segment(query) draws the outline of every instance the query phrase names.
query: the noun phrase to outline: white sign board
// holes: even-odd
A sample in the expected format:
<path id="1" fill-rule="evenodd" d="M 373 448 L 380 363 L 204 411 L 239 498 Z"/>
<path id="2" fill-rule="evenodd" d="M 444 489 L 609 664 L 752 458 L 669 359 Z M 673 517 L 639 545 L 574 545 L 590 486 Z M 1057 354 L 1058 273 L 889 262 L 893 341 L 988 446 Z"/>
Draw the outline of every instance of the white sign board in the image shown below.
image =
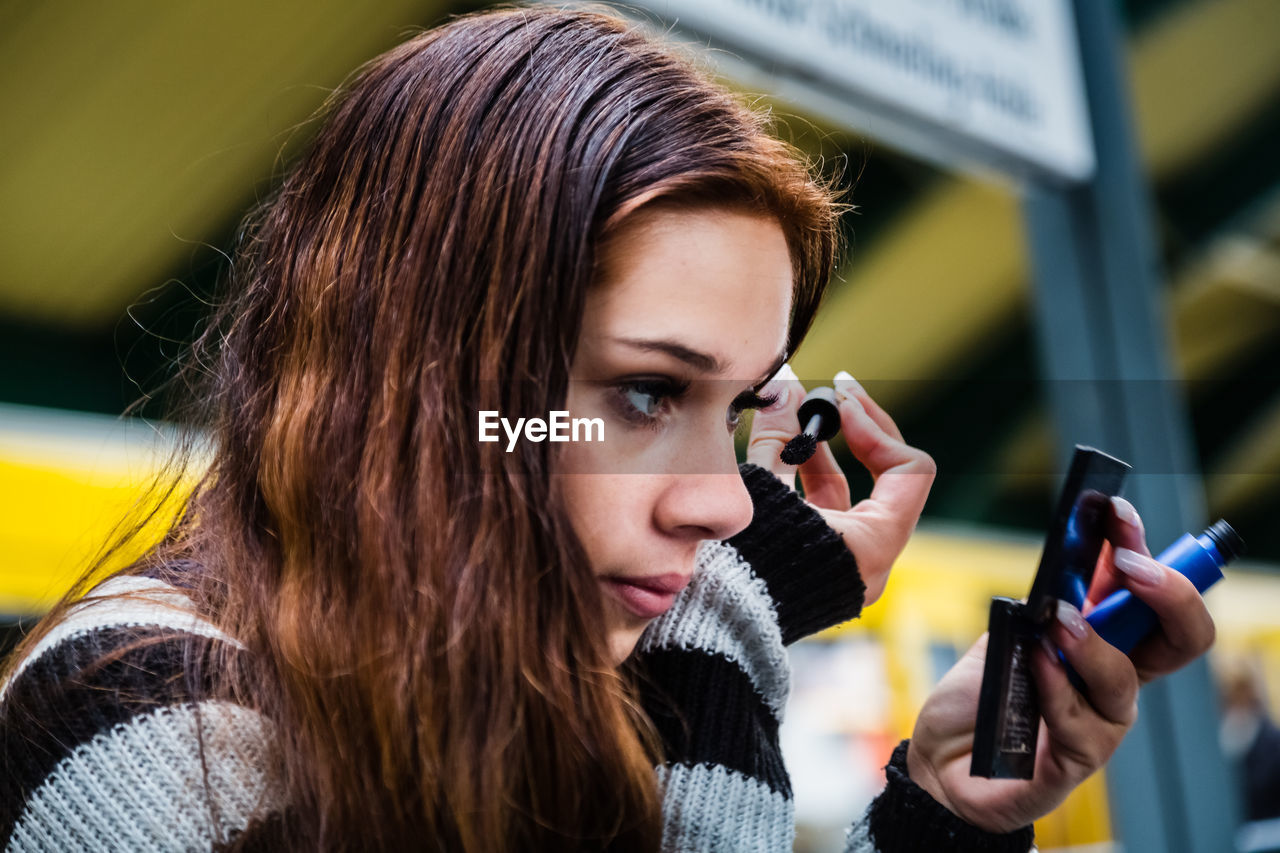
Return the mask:
<path id="1" fill-rule="evenodd" d="M 961 140 L 970 153 L 993 162 L 1012 159 L 1070 181 L 1086 181 L 1093 173 L 1095 161 L 1080 71 L 1074 23 L 1068 0 L 628 0 L 620 6 L 653 13 L 685 34 L 711 39 L 713 45 L 783 78 L 821 91 L 824 99 L 849 100 L 859 111 L 892 120 L 864 130 L 892 134 L 893 120 L 902 120 L 914 136 L 934 130 Z"/>

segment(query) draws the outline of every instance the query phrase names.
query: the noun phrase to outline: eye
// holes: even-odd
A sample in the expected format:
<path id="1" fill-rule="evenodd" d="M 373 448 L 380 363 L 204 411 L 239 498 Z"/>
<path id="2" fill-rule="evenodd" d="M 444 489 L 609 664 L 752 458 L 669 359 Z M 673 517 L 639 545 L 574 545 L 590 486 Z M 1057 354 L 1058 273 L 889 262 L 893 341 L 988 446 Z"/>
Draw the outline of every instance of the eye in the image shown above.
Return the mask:
<path id="1" fill-rule="evenodd" d="M 620 416 L 627 422 L 638 425 L 653 426 L 660 421 L 670 402 L 679 398 L 689 387 L 687 382 L 683 383 L 667 379 L 645 379 L 621 383 L 615 387 L 613 396 L 616 408 Z"/>
<path id="2" fill-rule="evenodd" d="M 766 408 L 777 402 L 778 394 L 761 395 L 753 391 L 746 391 L 739 395 L 731 405 L 726 420 L 729 431 L 735 431 L 740 425 L 743 411 Z"/>

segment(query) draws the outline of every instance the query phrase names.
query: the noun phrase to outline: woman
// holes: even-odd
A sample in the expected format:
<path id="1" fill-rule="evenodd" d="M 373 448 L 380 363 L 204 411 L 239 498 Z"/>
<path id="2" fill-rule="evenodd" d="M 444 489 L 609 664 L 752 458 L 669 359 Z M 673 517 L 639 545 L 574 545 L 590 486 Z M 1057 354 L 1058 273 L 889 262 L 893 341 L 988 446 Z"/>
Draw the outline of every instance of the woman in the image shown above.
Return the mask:
<path id="1" fill-rule="evenodd" d="M 373 60 L 332 103 L 313 146 L 246 234 L 232 277 L 237 288 L 195 350 L 186 376 L 203 381 L 212 461 L 161 544 L 75 605 L 74 590 L 13 657 L 0 710 L 1 833 L 15 849 L 130 848 L 549 850 L 576 849 L 789 849 L 792 833 L 789 785 L 776 740 L 787 683 L 785 644 L 850 617 L 878 595 L 923 506 L 934 468 L 850 378 L 840 377 L 843 433 L 877 481 L 871 498 L 851 507 L 848 486 L 826 447 L 799 471 L 808 500 L 792 491 L 796 471 L 777 459 L 782 440 L 795 432 L 801 386 L 784 368 L 811 322 L 834 260 L 836 204 L 756 116 L 683 62 L 606 16 L 528 8 L 463 18 Z M 982 650 L 977 646 L 931 697 L 913 739 L 889 766 L 889 786 L 850 836 L 850 850 L 1027 849 L 1030 823 L 1103 762 L 1132 721 L 1138 680 L 1180 665 L 1207 647 L 1212 628 L 1196 594 L 1147 559 L 1141 565 L 1162 584 L 1127 583 L 1162 616 L 1164 634 L 1132 661 L 1101 643 L 1069 610 L 1052 636 L 1101 702 L 1084 703 L 1047 652 L 1035 662 L 1045 699 L 1046 737 L 1034 783 L 991 783 L 966 776 Z M 548 418 L 558 410 L 602 424 L 603 441 L 552 442 L 536 430 L 482 442 L 483 418 Z M 749 465 L 737 469 L 731 434 L 744 408 L 766 407 L 754 420 Z M 1138 524 L 1118 510 L 1110 541 L 1146 554 Z"/>

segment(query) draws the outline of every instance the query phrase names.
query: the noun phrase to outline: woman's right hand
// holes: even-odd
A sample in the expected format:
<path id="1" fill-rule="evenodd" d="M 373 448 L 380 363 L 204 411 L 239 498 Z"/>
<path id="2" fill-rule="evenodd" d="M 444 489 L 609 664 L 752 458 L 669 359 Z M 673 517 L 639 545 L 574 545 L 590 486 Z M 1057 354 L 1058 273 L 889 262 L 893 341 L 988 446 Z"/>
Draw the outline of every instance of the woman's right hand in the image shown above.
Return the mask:
<path id="1" fill-rule="evenodd" d="M 762 393 L 787 393 L 773 408 L 757 411 L 753 419 L 746 460 L 772 472 L 793 489 L 798 474 L 805 498 L 842 537 L 853 554 L 866 589 L 865 604 L 870 604 L 882 594 L 891 568 L 915 529 L 936 474 L 936 464 L 927 453 L 906 443 L 893 420 L 848 373 L 841 371 L 834 380 L 841 420 L 841 430 L 853 455 L 871 474 L 874 485 L 869 497 L 852 504 L 848 482 L 827 442 L 819 442 L 813 457 L 798 467 L 781 462 L 781 449 L 801 430 L 797 412 L 807 392 L 786 363 Z"/>

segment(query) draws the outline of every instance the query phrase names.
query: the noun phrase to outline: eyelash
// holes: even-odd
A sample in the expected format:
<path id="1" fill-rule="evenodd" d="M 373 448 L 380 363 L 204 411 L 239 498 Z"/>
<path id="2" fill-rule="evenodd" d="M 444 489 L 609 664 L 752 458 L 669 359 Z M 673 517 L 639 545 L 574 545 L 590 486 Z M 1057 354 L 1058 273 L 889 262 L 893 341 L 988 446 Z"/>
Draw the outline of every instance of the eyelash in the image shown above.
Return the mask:
<path id="1" fill-rule="evenodd" d="M 666 379 L 645 379 L 621 383 L 615 387 L 617 407 L 622 418 L 633 425 L 654 429 L 661 425 L 662 415 L 645 413 L 628 399 L 628 393 L 635 392 L 654 398 L 654 407 L 658 408 L 664 400 L 679 401 L 690 387 L 691 382 Z M 731 404 L 726 424 L 731 433 L 740 425 L 741 414 L 746 411 L 766 408 L 777 402 L 778 394 L 761 395 L 753 389 L 739 394 Z"/>

